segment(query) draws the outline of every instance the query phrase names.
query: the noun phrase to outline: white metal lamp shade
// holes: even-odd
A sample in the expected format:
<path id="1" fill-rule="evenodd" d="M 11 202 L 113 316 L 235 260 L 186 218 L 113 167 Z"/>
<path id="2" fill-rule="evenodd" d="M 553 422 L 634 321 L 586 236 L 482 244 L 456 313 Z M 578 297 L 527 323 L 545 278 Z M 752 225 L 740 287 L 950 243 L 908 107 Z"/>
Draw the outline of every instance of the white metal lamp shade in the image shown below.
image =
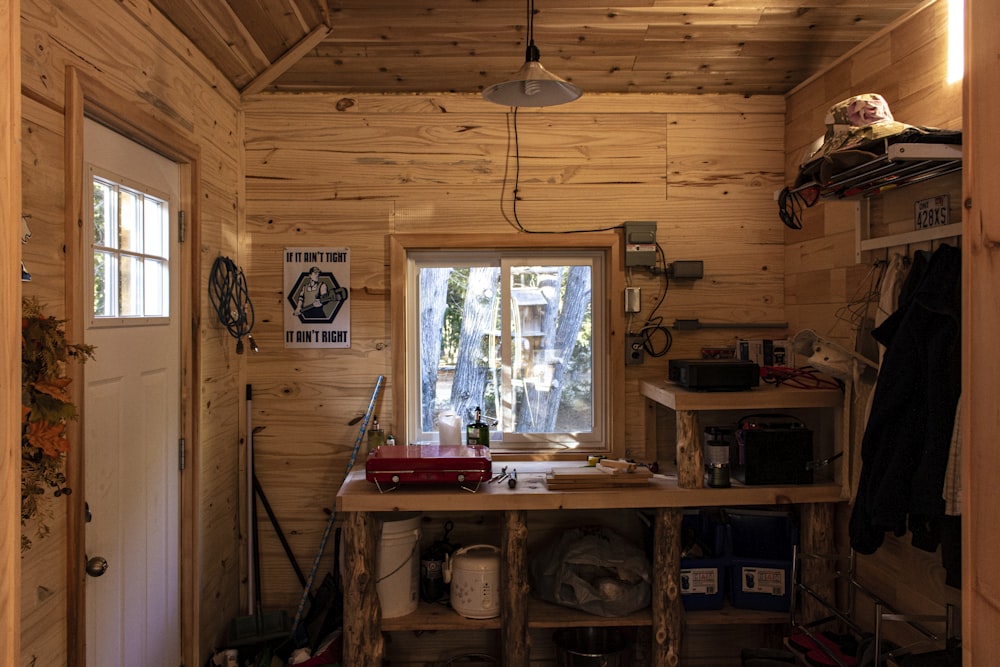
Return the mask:
<path id="1" fill-rule="evenodd" d="M 525 62 L 513 79 L 487 87 L 482 94 L 487 101 L 511 107 L 542 107 L 562 104 L 574 101 L 582 95 L 582 89 L 547 71 L 540 63 L 540 54 L 533 37 L 534 11 L 534 0 L 527 0 L 526 6 L 527 12 L 528 42 L 525 55 Z"/>
<path id="2" fill-rule="evenodd" d="M 582 95 L 582 90 L 577 86 L 562 79 L 546 70 L 537 59 L 537 54 L 535 60 L 529 58 L 511 80 L 492 85 L 483 91 L 484 99 L 497 104 L 514 107 L 542 107 L 562 104 L 574 101 Z"/>

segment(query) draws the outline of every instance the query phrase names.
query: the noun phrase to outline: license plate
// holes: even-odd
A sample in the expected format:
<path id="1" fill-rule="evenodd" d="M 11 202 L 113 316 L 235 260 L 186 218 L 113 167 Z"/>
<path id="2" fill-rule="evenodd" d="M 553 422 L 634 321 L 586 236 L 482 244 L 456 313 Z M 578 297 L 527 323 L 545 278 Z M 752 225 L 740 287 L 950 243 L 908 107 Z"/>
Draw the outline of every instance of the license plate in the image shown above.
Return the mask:
<path id="1" fill-rule="evenodd" d="M 915 229 L 920 230 L 949 224 L 949 195 L 945 194 L 925 199 L 916 201 L 914 211 Z"/>

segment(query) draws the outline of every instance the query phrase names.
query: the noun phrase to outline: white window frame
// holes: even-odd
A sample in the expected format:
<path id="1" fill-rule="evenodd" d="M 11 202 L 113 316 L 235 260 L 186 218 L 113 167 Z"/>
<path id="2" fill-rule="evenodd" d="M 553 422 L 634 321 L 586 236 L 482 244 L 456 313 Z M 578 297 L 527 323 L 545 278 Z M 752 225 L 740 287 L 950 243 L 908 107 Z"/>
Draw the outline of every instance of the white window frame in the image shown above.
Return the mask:
<path id="1" fill-rule="evenodd" d="M 621 455 L 624 450 L 624 357 L 621 315 L 623 288 L 619 235 L 613 233 L 569 233 L 550 235 L 421 235 L 397 234 L 390 237 L 392 334 L 394 343 L 392 392 L 395 430 L 400 444 L 415 444 L 427 439 L 420 426 L 419 349 L 416 277 L 419 263 L 428 266 L 452 253 L 489 254 L 500 257 L 508 264 L 570 264 L 575 257 L 594 266 L 592 298 L 593 384 L 594 415 L 592 432 L 583 437 L 566 434 L 537 435 L 529 439 L 506 433 L 503 440 L 491 439 L 491 450 L 495 459 L 498 454 L 540 455 L 546 458 L 577 458 L 582 455 Z M 504 330 L 509 331 L 509 308 L 503 308 Z"/>
<path id="2" fill-rule="evenodd" d="M 89 283 L 87 289 L 91 327 L 166 325 L 170 323 L 169 306 L 165 315 L 151 315 L 145 312 L 139 315 L 127 316 L 118 315 L 112 316 L 98 315 L 94 310 L 95 285 L 96 281 L 94 254 L 97 247 L 94 242 L 94 227 L 93 190 L 95 180 L 101 180 L 145 197 L 150 197 L 162 203 L 164 217 L 165 237 L 162 242 L 163 255 L 155 255 L 145 252 L 113 250 L 117 256 L 126 255 L 136 258 L 143 266 L 148 258 L 163 262 L 164 272 L 162 279 L 164 290 L 162 298 L 164 304 L 170 304 L 170 243 L 172 230 L 171 213 L 174 207 L 169 195 L 134 180 L 91 165 L 87 165 L 85 186 L 86 218 L 88 223 L 87 234 L 89 251 L 87 255 Z"/>

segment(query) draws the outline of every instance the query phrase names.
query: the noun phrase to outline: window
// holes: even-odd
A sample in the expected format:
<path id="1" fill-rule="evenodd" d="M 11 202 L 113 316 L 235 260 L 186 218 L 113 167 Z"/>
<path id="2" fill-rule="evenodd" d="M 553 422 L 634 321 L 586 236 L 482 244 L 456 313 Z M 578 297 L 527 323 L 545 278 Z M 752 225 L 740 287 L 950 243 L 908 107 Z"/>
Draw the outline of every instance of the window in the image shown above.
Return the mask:
<path id="1" fill-rule="evenodd" d="M 140 186 L 125 183 L 124 179 L 116 179 L 91 169 L 93 200 L 92 224 L 93 298 L 93 312 L 94 324 L 122 324 L 149 323 L 152 319 L 168 317 L 169 297 L 169 205 L 165 199 Z"/>
<path id="2" fill-rule="evenodd" d="M 609 450 L 611 415 L 609 400 L 611 371 L 608 300 L 611 265 L 608 247 L 576 246 L 564 236 L 560 243 L 532 243 L 533 247 L 455 248 L 412 247 L 405 251 L 405 360 L 405 409 L 409 442 L 437 442 L 439 416 L 451 410 L 465 423 L 472 422 L 477 406 L 490 427 L 493 451 L 599 452 Z"/>

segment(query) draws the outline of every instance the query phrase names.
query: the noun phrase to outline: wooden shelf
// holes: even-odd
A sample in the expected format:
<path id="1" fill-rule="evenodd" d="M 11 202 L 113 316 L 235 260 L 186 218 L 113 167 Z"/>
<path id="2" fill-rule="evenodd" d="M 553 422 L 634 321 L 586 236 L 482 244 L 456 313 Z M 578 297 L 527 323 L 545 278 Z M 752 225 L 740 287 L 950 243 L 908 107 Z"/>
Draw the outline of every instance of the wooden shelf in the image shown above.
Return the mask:
<path id="1" fill-rule="evenodd" d="M 650 609 L 648 608 L 620 617 L 605 617 L 547 602 L 534 597 L 529 597 L 528 613 L 529 617 L 528 625 L 532 628 L 552 628 L 588 626 L 599 627 L 650 626 L 652 622 Z"/>
<path id="2" fill-rule="evenodd" d="M 778 612 L 736 608 L 727 604 L 720 610 L 685 611 L 685 621 L 687 625 L 707 626 L 714 625 L 746 625 L 750 624 L 773 625 L 790 624 L 790 616 L 788 612 Z"/>
<path id="3" fill-rule="evenodd" d="M 528 605 L 529 628 L 598 627 L 647 627 L 652 625 L 651 611 L 647 608 L 621 617 L 605 617 L 547 602 L 535 597 L 529 597 Z M 446 605 L 421 601 L 416 611 L 409 615 L 381 620 L 382 631 L 416 631 L 439 630 L 459 631 L 472 630 L 494 630 L 500 628 L 500 616 L 489 619 L 467 619 Z M 687 625 L 707 626 L 714 625 L 783 624 L 790 622 L 788 612 L 774 612 L 735 608 L 727 604 L 720 610 L 710 610 L 685 611 L 685 621 Z"/>
<path id="4" fill-rule="evenodd" d="M 812 408 L 835 408 L 843 406 L 843 392 L 838 389 L 796 389 L 767 384 L 749 390 L 728 392 L 693 391 L 667 381 L 657 382 L 641 381 L 639 387 L 640 394 L 670 409 L 688 411 L 715 410 L 758 410 Z"/>
<path id="5" fill-rule="evenodd" d="M 381 622 L 381 630 L 386 631 L 455 630 L 487 630 L 500 628 L 500 616 L 488 619 L 470 619 L 464 617 L 447 605 L 419 601 L 417 610 L 405 616 L 390 618 L 383 618 Z"/>

